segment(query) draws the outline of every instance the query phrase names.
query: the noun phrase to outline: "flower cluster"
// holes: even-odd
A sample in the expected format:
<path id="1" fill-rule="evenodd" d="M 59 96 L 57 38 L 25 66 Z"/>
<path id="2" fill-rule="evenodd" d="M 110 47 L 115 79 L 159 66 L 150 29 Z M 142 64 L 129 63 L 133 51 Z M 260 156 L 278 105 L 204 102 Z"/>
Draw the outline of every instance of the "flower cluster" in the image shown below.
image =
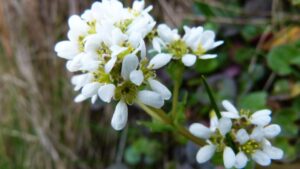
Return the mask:
<path id="1" fill-rule="evenodd" d="M 199 123 L 195 123 L 190 126 L 190 132 L 199 138 L 206 139 L 208 145 L 203 146 L 198 152 L 196 158 L 199 163 L 203 163 L 209 160 L 213 156 L 215 152 L 223 152 L 223 160 L 225 168 L 244 168 L 249 160 L 252 159 L 259 164 L 263 166 L 269 166 L 272 160 L 280 160 L 283 156 L 283 151 L 276 147 L 272 146 L 269 140 L 277 136 L 281 131 L 280 125 L 270 124 L 271 120 L 271 111 L 266 109 L 257 111 L 253 113 L 249 111 L 243 110 L 238 111 L 230 102 L 225 100 L 222 103 L 226 111 L 221 112 L 223 118 L 219 119 L 214 115 L 211 118 L 210 129 Z"/>
<path id="2" fill-rule="evenodd" d="M 62 41 L 56 44 L 55 49 L 58 56 L 68 60 L 66 66 L 69 71 L 75 73 L 71 81 L 74 86 L 76 91 L 81 90 L 81 92 L 75 99 L 76 103 L 91 98 L 93 104 L 99 98 L 103 101 L 109 103 L 113 99 L 118 101 L 111 123 L 114 129 L 119 130 L 123 129 L 127 122 L 128 110 L 127 106 L 139 101 L 149 106 L 156 108 L 161 108 L 164 104 L 164 100 L 170 99 L 171 95 L 170 91 L 161 83 L 156 78 L 156 70 L 166 65 L 156 58 L 149 60 L 146 56 L 146 49 L 145 42 L 149 34 L 151 34 L 156 23 L 149 13 L 152 8 L 151 5 L 144 10 L 144 1 L 135 1 L 132 8 L 125 8 L 118 0 L 104 0 L 101 2 L 95 2 L 90 9 L 86 10 L 81 16 L 75 15 L 71 16 L 68 21 L 69 25 L 68 40 Z"/>
<path id="3" fill-rule="evenodd" d="M 156 22 L 149 13 L 152 9 L 152 5 L 144 9 L 145 1 L 135 1 L 131 8 L 124 7 L 122 3 L 117 0 L 104 0 L 101 2 L 96 2 L 92 4 L 91 9 L 86 10 L 81 16 L 75 15 L 70 17 L 68 23 L 70 29 L 68 33 L 68 40 L 62 41 L 56 44 L 55 49 L 59 57 L 67 59 L 66 68 L 71 72 L 75 73 L 71 81 L 77 91 L 81 90 L 81 93 L 75 98 L 75 102 L 80 102 L 90 98 L 93 104 L 99 98 L 103 101 L 108 103 L 113 100 L 118 101 L 111 123 L 114 129 L 119 130 L 123 129 L 127 121 L 128 110 L 127 105 L 130 105 L 138 101 L 155 108 L 160 108 L 164 105 L 164 101 L 170 99 L 171 93 L 165 86 L 156 79 L 156 70 L 168 64 L 172 58 L 177 59 L 181 59 L 184 65 L 191 66 L 196 62 L 196 55 L 202 58 L 212 58 L 217 55 L 203 55 L 206 51 L 222 44 L 222 41 L 214 42 L 215 34 L 211 31 L 204 31 L 202 27 L 192 28 L 185 27 L 185 35 L 181 39 L 176 30 L 172 30 L 163 24 L 155 28 Z M 147 57 L 146 43 L 152 41 L 154 50 L 159 53 L 152 58 Z"/>

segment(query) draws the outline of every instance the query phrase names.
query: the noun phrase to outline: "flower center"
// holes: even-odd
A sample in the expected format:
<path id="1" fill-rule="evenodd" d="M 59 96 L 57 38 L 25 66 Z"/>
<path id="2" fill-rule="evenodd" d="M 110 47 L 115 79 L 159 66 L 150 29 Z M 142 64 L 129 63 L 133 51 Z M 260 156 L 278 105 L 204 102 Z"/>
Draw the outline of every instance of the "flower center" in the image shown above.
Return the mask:
<path id="1" fill-rule="evenodd" d="M 150 78 L 154 78 L 156 76 L 155 71 L 152 70 L 147 67 L 148 63 L 148 60 L 147 59 L 143 59 L 143 61 L 142 59 L 140 65 L 140 69 L 143 73 L 145 81 L 146 80 L 148 80 Z"/>
<path id="2" fill-rule="evenodd" d="M 126 32 L 130 24 L 132 23 L 133 19 L 124 19 L 126 20 L 122 20 L 116 23 L 115 24 L 116 28 L 117 26 L 124 34 Z"/>
<path id="3" fill-rule="evenodd" d="M 132 83 L 128 81 L 125 81 L 125 82 L 118 86 L 115 91 L 115 96 L 116 100 L 121 100 L 121 99 L 125 101 L 128 104 L 133 104 L 136 98 L 138 90 L 138 87 Z"/>
<path id="4" fill-rule="evenodd" d="M 177 41 L 174 41 L 167 45 L 167 48 L 168 52 L 172 54 L 175 58 L 175 59 L 179 59 L 183 57 L 183 55 L 187 54 L 188 52 L 189 51 L 187 46 L 184 41 L 180 40 L 175 40 Z"/>
<path id="5" fill-rule="evenodd" d="M 82 36 L 79 36 L 78 39 L 79 48 L 80 52 L 84 52 L 84 44 L 85 46 L 84 38 L 86 37 Z"/>
<path id="6" fill-rule="evenodd" d="M 93 72 L 93 80 L 94 82 L 105 83 L 109 83 L 111 82 L 110 77 L 110 75 L 105 73 L 105 71 L 103 67 L 101 66 L 99 66 L 97 71 Z"/>
<path id="7" fill-rule="evenodd" d="M 216 151 L 219 152 L 221 152 L 224 148 L 225 144 L 223 143 L 225 143 L 225 139 L 223 135 L 221 134 L 219 130 L 217 130 L 214 135 L 213 134 L 210 138 L 210 140 L 214 145 L 218 146 L 217 147 Z"/>
<path id="8" fill-rule="evenodd" d="M 205 53 L 206 51 L 200 43 L 199 45 L 196 50 L 197 51 L 194 51 L 195 54 L 199 56 Z"/>
<path id="9" fill-rule="evenodd" d="M 92 22 L 87 22 L 87 23 L 90 28 L 88 31 L 88 34 L 96 34 L 96 21 L 90 21 Z"/>
<path id="10" fill-rule="evenodd" d="M 109 60 L 111 55 L 111 51 L 107 45 L 105 45 L 102 41 L 101 45 L 97 51 L 97 53 L 99 56 L 99 60 L 104 61 L 105 63 Z"/>
<path id="11" fill-rule="evenodd" d="M 254 140 L 250 140 L 248 141 L 244 144 L 241 146 L 241 150 L 248 155 L 252 154 L 257 150 L 261 148 L 261 147 L 260 143 L 259 143 Z"/>

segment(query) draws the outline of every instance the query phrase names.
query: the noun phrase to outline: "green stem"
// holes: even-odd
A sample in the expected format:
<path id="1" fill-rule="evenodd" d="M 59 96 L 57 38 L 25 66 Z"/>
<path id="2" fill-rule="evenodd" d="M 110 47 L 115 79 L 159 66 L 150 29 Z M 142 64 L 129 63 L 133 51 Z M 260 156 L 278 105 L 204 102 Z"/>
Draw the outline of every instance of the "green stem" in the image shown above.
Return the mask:
<path id="1" fill-rule="evenodd" d="M 173 119 L 176 117 L 177 110 L 179 98 L 179 92 L 182 82 L 183 75 L 184 71 L 183 72 L 184 66 L 181 64 L 175 64 L 176 67 L 175 72 L 175 76 L 173 78 L 174 84 L 172 100 L 172 104 L 171 115 Z"/>
<path id="2" fill-rule="evenodd" d="M 210 99 L 211 103 L 213 106 L 215 111 L 218 118 L 218 119 L 222 118 L 221 114 L 216 103 L 214 95 L 207 82 L 204 76 L 202 74 L 201 78 L 203 81 L 205 87 Z M 236 153 L 238 150 L 234 143 L 233 138 L 232 139 L 231 135 L 227 134 L 225 140 L 226 138 L 226 142 L 233 148 Z"/>
<path id="3" fill-rule="evenodd" d="M 178 133 L 185 137 L 189 140 L 190 140 L 199 145 L 202 146 L 206 143 L 205 142 L 197 137 L 191 134 L 185 127 L 177 125 L 173 123 L 171 118 L 163 111 L 160 109 L 156 109 L 150 108 L 142 103 L 138 101 L 135 103 L 140 107 L 148 114 L 152 117 L 159 121 L 172 126 L 178 131 Z"/>
<path id="4" fill-rule="evenodd" d="M 214 93 L 213 95 L 212 91 L 209 86 L 204 76 L 202 74 L 201 78 L 204 84 L 206 90 L 209 96 L 210 100 L 211 103 L 214 108 L 216 114 L 219 120 L 221 117 L 222 117 L 217 105 L 215 100 Z"/>
<path id="5" fill-rule="evenodd" d="M 176 80 L 174 84 L 173 92 L 172 107 L 171 114 L 173 119 L 174 118 L 176 117 L 177 110 L 176 112 L 179 98 L 179 90 L 181 83 L 179 80 Z"/>

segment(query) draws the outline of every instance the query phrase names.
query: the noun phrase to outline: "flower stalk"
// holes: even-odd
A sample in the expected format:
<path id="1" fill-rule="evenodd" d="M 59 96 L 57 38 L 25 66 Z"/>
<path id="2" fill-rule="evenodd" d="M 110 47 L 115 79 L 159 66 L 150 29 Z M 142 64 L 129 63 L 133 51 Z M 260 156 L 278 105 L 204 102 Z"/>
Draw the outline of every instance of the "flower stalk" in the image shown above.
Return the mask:
<path id="1" fill-rule="evenodd" d="M 138 101 L 135 103 L 149 115 L 153 118 L 162 122 L 165 124 L 170 125 L 175 128 L 178 133 L 183 136 L 189 140 L 190 140 L 200 146 L 204 145 L 206 143 L 201 139 L 200 139 L 189 132 L 185 127 L 175 124 L 172 120 L 164 111 L 160 109 L 156 109 L 150 108 L 142 103 Z"/>
<path id="2" fill-rule="evenodd" d="M 174 84 L 173 93 L 172 106 L 171 113 L 173 120 L 176 117 L 177 109 L 179 98 L 179 90 L 181 86 L 183 77 L 184 69 L 183 65 L 179 63 L 180 64 L 176 64 L 176 72 L 174 73 L 175 75 L 173 78 Z"/>

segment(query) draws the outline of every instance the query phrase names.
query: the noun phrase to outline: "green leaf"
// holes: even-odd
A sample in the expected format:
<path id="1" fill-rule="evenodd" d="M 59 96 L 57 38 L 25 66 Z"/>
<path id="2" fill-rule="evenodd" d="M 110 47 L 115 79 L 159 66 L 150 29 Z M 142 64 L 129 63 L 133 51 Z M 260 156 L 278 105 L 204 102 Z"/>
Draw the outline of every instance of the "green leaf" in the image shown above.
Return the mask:
<path id="1" fill-rule="evenodd" d="M 264 29 L 264 28 L 251 25 L 249 25 L 245 26 L 242 30 L 242 36 L 243 36 L 245 40 L 250 41 L 255 38 L 259 36 L 263 33 Z"/>
<path id="2" fill-rule="evenodd" d="M 281 80 L 276 81 L 274 85 L 273 92 L 273 94 L 289 94 L 290 89 L 290 85 L 288 80 L 284 79 L 279 79 Z"/>
<path id="3" fill-rule="evenodd" d="M 141 160 L 141 154 L 138 149 L 137 149 L 134 147 L 130 147 L 126 149 L 125 154 L 125 158 L 126 162 L 132 165 L 134 165 L 138 164 Z"/>
<path id="4" fill-rule="evenodd" d="M 273 48 L 270 52 L 267 57 L 268 66 L 275 72 L 280 75 L 288 75 L 292 73 L 293 71 L 292 65 L 300 66 L 300 58 L 299 60 L 300 54 L 300 50 L 298 46 L 294 44 L 286 44 L 288 45 L 283 45 Z"/>
<path id="5" fill-rule="evenodd" d="M 289 139 L 287 139 L 283 137 L 281 138 L 276 139 L 275 146 L 281 148 L 284 152 L 284 159 L 282 160 L 289 162 L 290 162 L 296 159 L 297 157 L 297 152 L 295 146 L 290 144 L 288 140 Z"/>
<path id="6" fill-rule="evenodd" d="M 283 109 L 277 112 L 275 116 L 273 118 L 273 122 L 280 125 L 282 129 L 281 136 L 285 137 L 286 138 L 292 138 L 297 137 L 298 129 L 297 124 L 296 126 L 295 122 L 298 118 L 297 112 L 295 109 L 291 108 L 287 109 Z"/>
<path id="7" fill-rule="evenodd" d="M 255 50 L 254 48 L 246 47 L 240 47 L 242 48 L 238 48 L 236 52 L 236 56 L 234 58 L 235 61 L 241 64 L 246 62 L 250 60 L 253 56 L 255 54 Z"/>
<path id="8" fill-rule="evenodd" d="M 243 96 L 239 98 L 238 103 L 239 107 L 243 109 L 246 109 L 254 111 L 265 108 L 266 106 L 267 93 L 265 92 L 254 92 L 247 95 Z"/>

